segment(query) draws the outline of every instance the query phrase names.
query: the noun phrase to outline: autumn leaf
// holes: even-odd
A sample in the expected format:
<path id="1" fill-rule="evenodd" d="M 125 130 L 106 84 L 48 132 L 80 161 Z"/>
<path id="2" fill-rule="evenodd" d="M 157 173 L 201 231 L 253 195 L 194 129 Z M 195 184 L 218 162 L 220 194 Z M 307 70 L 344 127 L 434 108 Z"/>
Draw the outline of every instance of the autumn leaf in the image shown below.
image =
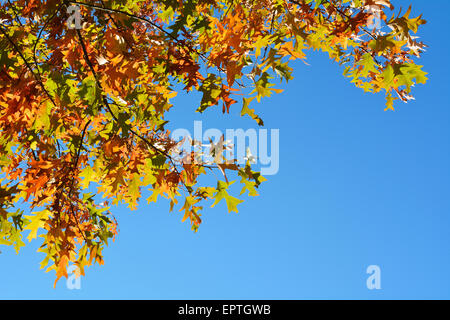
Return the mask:
<path id="1" fill-rule="evenodd" d="M 34 215 L 26 216 L 24 217 L 29 220 L 29 223 L 23 228 L 30 231 L 30 232 L 27 238 L 30 241 L 36 238 L 37 236 L 38 229 L 43 228 L 45 225 L 47 221 L 51 216 L 52 215 L 51 211 L 47 210 L 41 210 L 43 211 L 35 212 Z"/>
<path id="2" fill-rule="evenodd" d="M 214 196 L 215 200 L 211 207 L 213 207 L 217 204 L 222 200 L 225 199 L 227 205 L 228 211 L 228 212 L 232 212 L 233 211 L 237 213 L 238 211 L 236 206 L 244 201 L 239 199 L 232 196 L 227 192 L 229 186 L 235 182 L 233 182 L 227 183 L 223 181 L 218 181 L 215 195 Z"/>

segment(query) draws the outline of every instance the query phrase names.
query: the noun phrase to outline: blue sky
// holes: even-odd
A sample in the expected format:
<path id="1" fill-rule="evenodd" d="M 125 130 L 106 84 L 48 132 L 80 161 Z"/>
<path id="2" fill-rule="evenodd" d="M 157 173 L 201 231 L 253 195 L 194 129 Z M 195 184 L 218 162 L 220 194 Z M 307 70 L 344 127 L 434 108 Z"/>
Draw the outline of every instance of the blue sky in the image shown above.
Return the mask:
<path id="1" fill-rule="evenodd" d="M 167 203 L 147 205 L 144 200 L 138 210 L 131 212 L 124 207 L 111 208 L 120 225 L 119 237 L 105 251 L 105 266 L 87 268 L 87 275 L 81 281 L 81 290 L 68 290 L 64 279 L 53 289 L 54 274 L 38 269 L 43 255 L 35 252 L 40 242 L 32 242 L 17 256 L 11 248 L 2 247 L 0 257 L 0 299 L 413 299 L 450 298 L 450 196 L 450 80 L 449 45 L 443 30 L 447 29 L 450 2 L 442 0 L 431 3 L 422 0 L 392 1 L 395 5 L 413 3 L 414 13 L 423 13 L 428 22 L 419 34 L 429 46 L 421 61 L 429 75 L 429 83 L 415 87 L 416 101 L 406 104 L 396 104 L 396 112 L 384 112 L 384 95 L 365 94 L 342 76 L 342 69 L 320 53 L 309 53 L 309 67 L 300 62 L 294 65 L 294 80 L 283 87 L 286 91 L 264 101 L 256 107 L 268 127 L 280 129 L 280 172 L 270 178 L 260 189 L 260 197 L 248 199 L 241 205 L 239 213 L 227 214 L 225 205 L 221 204 L 203 213 L 204 222 L 197 234 L 193 233 L 187 223 L 181 223 L 181 212 L 168 213 Z M 250 118 L 240 118 L 237 106 L 229 116 L 211 110 L 202 115 L 193 112 L 198 105 L 198 95 L 176 97 L 172 126 L 193 130 L 193 120 L 202 120 L 204 128 L 252 128 L 256 125 Z M 367 290 L 366 285 L 368 265 L 380 265 L 382 290 Z"/>

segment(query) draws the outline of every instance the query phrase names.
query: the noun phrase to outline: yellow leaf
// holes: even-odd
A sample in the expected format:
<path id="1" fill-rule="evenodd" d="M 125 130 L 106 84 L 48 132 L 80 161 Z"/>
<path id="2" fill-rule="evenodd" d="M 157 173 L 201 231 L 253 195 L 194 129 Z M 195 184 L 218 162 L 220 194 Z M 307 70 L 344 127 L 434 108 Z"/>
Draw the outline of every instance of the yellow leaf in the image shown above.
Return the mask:
<path id="1" fill-rule="evenodd" d="M 35 238 L 37 237 L 37 233 L 39 228 L 43 228 L 44 227 L 47 220 L 51 217 L 51 212 L 47 209 L 39 212 L 35 212 L 35 215 L 31 216 L 26 216 L 24 217 L 31 221 L 23 228 L 29 230 L 30 230 L 30 232 L 27 238 L 30 241 Z"/>

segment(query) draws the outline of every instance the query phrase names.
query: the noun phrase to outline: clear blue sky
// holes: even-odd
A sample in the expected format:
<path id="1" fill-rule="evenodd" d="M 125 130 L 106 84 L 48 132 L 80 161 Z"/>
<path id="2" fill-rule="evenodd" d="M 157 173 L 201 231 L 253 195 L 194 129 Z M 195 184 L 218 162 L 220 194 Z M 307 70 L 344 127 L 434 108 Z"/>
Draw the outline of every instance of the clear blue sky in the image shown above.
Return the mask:
<path id="1" fill-rule="evenodd" d="M 181 212 L 169 213 L 166 204 L 148 205 L 143 201 L 138 211 L 131 212 L 123 206 L 111 209 L 119 221 L 121 231 L 116 241 L 105 250 L 105 266 L 88 268 L 80 290 L 68 290 L 64 279 L 53 289 L 54 274 L 38 270 L 43 255 L 35 252 L 40 242 L 31 242 L 17 257 L 11 248 L 2 247 L 0 257 L 0 298 L 7 299 L 314 299 L 407 299 L 450 298 L 450 81 L 449 42 L 447 38 L 449 1 L 393 0 L 394 5 L 413 3 L 415 13 L 423 13 L 428 22 L 419 34 L 429 46 L 421 61 L 430 77 L 428 84 L 415 87 L 416 102 L 398 105 L 396 112 L 384 112 L 384 97 L 365 94 L 342 76 L 342 69 L 322 54 L 309 54 L 309 67 L 300 62 L 295 65 L 295 80 L 284 86 L 285 92 L 263 101 L 258 107 L 267 128 L 280 128 L 280 171 L 262 186 L 259 197 L 246 200 L 240 207 L 240 213 L 227 214 L 224 203 L 203 213 L 204 221 L 198 233 L 194 234 L 186 223 L 181 223 Z M 198 96 L 179 96 L 175 101 L 178 111 L 173 112 L 173 127 L 182 127 L 192 130 L 194 120 L 202 120 L 207 128 L 250 128 L 256 126 L 252 120 L 239 118 L 237 106 L 229 117 L 210 110 L 204 115 L 194 114 Z M 366 285 L 366 267 L 373 264 L 381 266 L 381 290 L 367 290 Z"/>

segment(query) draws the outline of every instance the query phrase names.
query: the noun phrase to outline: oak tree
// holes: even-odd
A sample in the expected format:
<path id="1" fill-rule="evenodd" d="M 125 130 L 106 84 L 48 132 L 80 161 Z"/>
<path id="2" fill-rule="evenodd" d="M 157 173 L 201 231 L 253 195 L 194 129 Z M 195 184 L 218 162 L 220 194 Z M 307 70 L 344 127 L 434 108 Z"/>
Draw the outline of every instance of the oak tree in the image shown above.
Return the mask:
<path id="1" fill-rule="evenodd" d="M 24 235 L 30 241 L 39 237 L 42 243 L 38 251 L 46 255 L 40 266 L 56 272 L 56 281 L 67 274 L 68 265 L 75 264 L 83 276 L 85 267 L 95 263 L 103 264 L 102 250 L 117 233 L 117 222 L 109 211 L 109 206 L 125 203 L 135 210 L 144 190 L 150 192 L 147 202 L 155 202 L 162 198 L 168 199 L 171 210 L 176 207 L 182 212 L 182 220 L 188 220 L 195 232 L 201 223 L 201 213 L 205 205 L 226 201 L 228 210 L 237 212 L 237 206 L 241 201 L 229 188 L 235 178 L 243 185 L 241 194 L 258 195 L 257 189 L 265 179 L 249 162 L 243 165 L 225 158 L 223 140 L 210 148 L 212 161 L 203 162 L 201 146 L 194 140 L 192 152 L 180 152 L 180 141 L 173 141 L 167 128 L 166 114 L 173 106 L 170 100 L 180 92 L 198 91 L 202 97 L 195 111 L 215 110 L 226 114 L 235 107 L 241 115 L 251 117 L 260 126 L 263 122 L 256 109 L 261 99 L 282 91 L 276 86 L 292 79 L 292 61 L 305 60 L 308 50 L 322 51 L 343 67 L 343 74 L 356 86 L 367 92 L 385 94 L 387 110 L 394 110 L 394 103 L 411 101 L 413 86 L 427 82 L 426 74 L 416 62 L 425 47 L 415 34 L 425 21 L 408 9 L 395 8 L 390 0 L 159 0 L 94 0 L 90 1 L 48 0 L 7 0 L 0 3 L 0 244 L 11 245 L 18 251 L 24 244 Z M 199 179 L 216 171 L 212 176 L 221 176 L 216 185 L 207 185 Z"/>

